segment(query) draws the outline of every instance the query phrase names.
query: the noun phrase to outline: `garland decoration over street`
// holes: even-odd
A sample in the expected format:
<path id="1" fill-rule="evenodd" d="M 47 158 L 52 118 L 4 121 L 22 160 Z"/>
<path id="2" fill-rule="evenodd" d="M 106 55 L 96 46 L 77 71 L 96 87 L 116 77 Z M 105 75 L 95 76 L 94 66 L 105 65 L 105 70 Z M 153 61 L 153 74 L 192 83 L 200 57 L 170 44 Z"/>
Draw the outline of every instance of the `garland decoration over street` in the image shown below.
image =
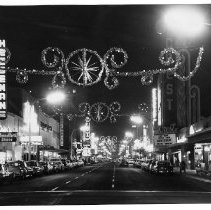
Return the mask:
<path id="1" fill-rule="evenodd" d="M 121 107 L 120 103 L 116 101 L 114 102 L 113 102 L 109 105 L 105 104 L 107 103 L 99 102 L 95 103 L 91 105 L 88 103 L 84 102 L 80 104 L 79 103 L 78 109 L 80 113 L 78 114 L 68 114 L 67 116 L 69 120 L 73 120 L 75 117 L 79 117 L 79 118 L 83 117 L 84 118 L 88 116 L 94 121 L 98 123 L 101 123 L 105 121 L 109 118 L 111 123 L 115 123 L 116 121 L 117 116 L 119 116 L 117 113 L 120 111 Z"/>
<path id="2" fill-rule="evenodd" d="M 103 75 L 105 75 L 104 84 L 107 88 L 111 90 L 115 88 L 119 85 L 118 77 L 140 77 L 141 85 L 150 85 L 153 81 L 154 75 L 158 74 L 171 73 L 177 78 L 182 81 L 186 81 L 192 78 L 199 69 L 201 62 L 204 48 L 200 46 L 195 66 L 190 74 L 185 76 L 180 75 L 177 71 L 184 63 L 184 58 L 182 53 L 172 48 L 167 48 L 161 51 L 159 58 L 160 63 L 164 66 L 164 68 L 156 69 L 145 69 L 133 72 L 118 71 L 128 62 L 128 54 L 121 48 L 114 47 L 108 50 L 102 58 L 96 51 L 84 48 L 76 50 L 70 53 L 69 54 L 66 59 L 62 50 L 56 47 L 48 47 L 41 52 L 41 61 L 46 68 L 38 70 L 36 69 L 27 69 L 6 67 L 6 71 L 16 73 L 16 79 L 18 83 L 25 84 L 29 78 L 28 74 L 47 75 L 53 76 L 52 81 L 52 87 L 64 87 L 68 80 L 70 82 L 80 86 L 86 87 L 91 86 L 101 81 Z M 6 48 L 6 64 L 8 63 L 11 57 L 11 52 Z"/>

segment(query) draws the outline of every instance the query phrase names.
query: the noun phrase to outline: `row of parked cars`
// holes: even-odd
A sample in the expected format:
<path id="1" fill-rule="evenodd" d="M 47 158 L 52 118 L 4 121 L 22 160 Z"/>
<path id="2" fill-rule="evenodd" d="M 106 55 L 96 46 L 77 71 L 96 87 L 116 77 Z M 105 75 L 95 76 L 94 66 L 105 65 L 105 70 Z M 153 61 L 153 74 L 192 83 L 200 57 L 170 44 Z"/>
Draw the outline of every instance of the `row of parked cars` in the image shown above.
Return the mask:
<path id="1" fill-rule="evenodd" d="M 168 161 L 149 160 L 145 161 L 140 160 L 136 160 L 134 163 L 134 167 L 136 167 L 140 168 L 144 171 L 155 174 L 173 174 L 173 165 Z"/>
<path id="2" fill-rule="evenodd" d="M 32 177 L 37 176 L 49 174 L 61 172 L 73 169 L 74 168 L 79 167 L 84 165 L 84 163 L 82 160 L 72 161 L 74 160 L 60 159 L 52 159 L 49 161 L 39 161 L 39 162 L 34 160 L 32 161 L 17 161 L 9 162 L 5 164 L 0 164 L 0 182 L 8 181 L 12 181 L 16 179 L 24 179 L 28 177 Z"/>

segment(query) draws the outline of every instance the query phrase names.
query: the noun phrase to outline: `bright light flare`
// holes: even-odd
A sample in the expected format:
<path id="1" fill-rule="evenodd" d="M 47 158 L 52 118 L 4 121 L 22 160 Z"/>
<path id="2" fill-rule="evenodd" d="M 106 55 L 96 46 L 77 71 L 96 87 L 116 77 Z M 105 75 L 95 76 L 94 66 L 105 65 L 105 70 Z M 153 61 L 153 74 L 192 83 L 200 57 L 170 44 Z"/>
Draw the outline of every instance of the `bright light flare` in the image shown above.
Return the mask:
<path id="1" fill-rule="evenodd" d="M 89 130 L 89 127 L 85 125 L 83 126 L 81 126 L 80 129 L 82 132 L 85 132 Z"/>
<path id="2" fill-rule="evenodd" d="M 125 136 L 128 138 L 133 138 L 134 134 L 133 136 L 133 133 L 129 132 L 125 132 Z"/>
<path id="3" fill-rule="evenodd" d="M 49 103 L 53 104 L 57 104 L 63 102 L 65 100 L 66 96 L 64 92 L 60 90 L 55 90 L 51 92 L 51 94 L 50 92 L 46 98 Z"/>
<path id="4" fill-rule="evenodd" d="M 167 28 L 168 29 L 173 32 L 177 34 L 179 36 L 186 36 L 191 37 L 196 36 L 199 34 L 203 31 L 205 27 L 205 23 L 203 15 L 196 8 L 178 7 L 176 8 L 172 8 L 169 10 L 167 12 L 164 16 L 164 22 Z"/>
<path id="5" fill-rule="evenodd" d="M 136 115 L 134 115 L 130 117 L 130 119 L 133 123 L 137 124 L 141 124 L 143 121 L 143 120 L 140 116 Z"/>

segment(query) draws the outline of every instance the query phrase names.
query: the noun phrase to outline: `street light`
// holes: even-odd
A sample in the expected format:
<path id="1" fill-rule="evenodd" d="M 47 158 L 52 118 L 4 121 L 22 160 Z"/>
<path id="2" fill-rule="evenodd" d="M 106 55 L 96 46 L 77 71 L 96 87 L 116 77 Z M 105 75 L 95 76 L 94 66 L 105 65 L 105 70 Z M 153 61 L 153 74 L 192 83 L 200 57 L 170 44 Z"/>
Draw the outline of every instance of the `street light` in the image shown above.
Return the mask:
<path id="1" fill-rule="evenodd" d="M 134 134 L 128 131 L 126 133 L 125 131 L 125 136 L 128 138 L 133 138 L 134 135 L 132 135 Z"/>
<path id="2" fill-rule="evenodd" d="M 164 23 L 168 30 L 172 32 L 177 34 L 178 36 L 182 36 L 191 37 L 196 36 L 201 33 L 204 30 L 205 26 L 210 24 L 205 23 L 204 17 L 201 11 L 197 10 L 199 9 L 195 7 L 185 6 L 174 6 L 167 11 L 164 16 Z"/>
<path id="3" fill-rule="evenodd" d="M 55 90 L 54 90 L 47 95 L 46 99 L 49 103 L 54 104 L 58 104 L 64 101 L 66 97 L 65 93 L 61 90 L 59 89 Z"/>
<path id="4" fill-rule="evenodd" d="M 130 118 L 131 121 L 136 124 L 140 124 L 144 121 L 143 120 L 139 115 L 132 115 Z"/>

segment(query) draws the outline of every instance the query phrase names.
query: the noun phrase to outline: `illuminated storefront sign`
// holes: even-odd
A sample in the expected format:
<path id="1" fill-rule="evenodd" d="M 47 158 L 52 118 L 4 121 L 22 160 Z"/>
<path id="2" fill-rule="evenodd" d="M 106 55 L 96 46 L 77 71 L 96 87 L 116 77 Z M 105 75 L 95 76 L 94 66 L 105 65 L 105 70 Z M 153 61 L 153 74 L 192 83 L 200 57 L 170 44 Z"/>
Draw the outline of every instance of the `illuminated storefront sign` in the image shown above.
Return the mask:
<path id="1" fill-rule="evenodd" d="M 84 140 L 83 145 L 86 146 L 90 146 L 91 142 L 90 141 L 90 118 L 88 117 L 86 117 L 85 122 L 85 128 L 86 128 L 84 132 L 83 133 L 83 142 Z"/>
<path id="2" fill-rule="evenodd" d="M 0 142 L 16 142 L 17 140 L 17 132 L 0 132 Z"/>
<path id="3" fill-rule="evenodd" d="M 170 145 L 176 143 L 176 135 L 174 134 L 162 134 L 160 135 L 154 135 L 154 144 L 157 146 L 161 146 Z"/>
<path id="4" fill-rule="evenodd" d="M 42 144 L 42 136 L 32 136 L 30 137 L 31 139 L 31 143 L 35 145 L 39 145 Z M 29 136 L 21 136 L 20 138 L 20 142 L 23 143 L 29 143 Z"/>
<path id="5" fill-rule="evenodd" d="M 6 47 L 5 40 L 0 40 L 0 119 L 6 119 L 7 117 L 7 109 L 6 92 L 6 72 L 5 68 L 6 54 Z"/>

